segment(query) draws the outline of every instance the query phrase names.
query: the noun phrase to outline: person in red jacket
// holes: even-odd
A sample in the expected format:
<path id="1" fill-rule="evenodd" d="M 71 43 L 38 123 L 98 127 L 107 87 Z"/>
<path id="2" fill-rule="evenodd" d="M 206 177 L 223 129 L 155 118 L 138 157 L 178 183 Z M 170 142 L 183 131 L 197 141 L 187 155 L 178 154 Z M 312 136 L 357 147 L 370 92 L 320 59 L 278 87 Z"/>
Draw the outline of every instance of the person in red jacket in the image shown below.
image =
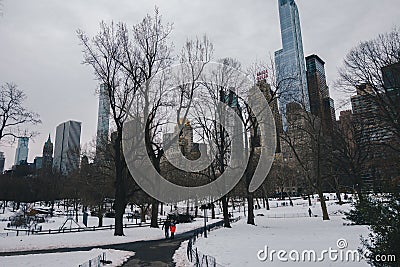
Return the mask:
<path id="1" fill-rule="evenodd" d="M 174 239 L 174 235 L 176 231 L 176 224 L 173 220 L 170 225 L 171 239 Z"/>

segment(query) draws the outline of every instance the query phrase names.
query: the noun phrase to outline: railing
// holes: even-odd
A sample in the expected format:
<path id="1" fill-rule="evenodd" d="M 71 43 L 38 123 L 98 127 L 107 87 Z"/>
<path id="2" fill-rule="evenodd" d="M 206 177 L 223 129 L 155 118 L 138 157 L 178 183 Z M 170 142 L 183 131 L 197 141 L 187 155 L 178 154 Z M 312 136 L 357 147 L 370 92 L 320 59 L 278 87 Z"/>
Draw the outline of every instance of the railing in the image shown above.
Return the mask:
<path id="1" fill-rule="evenodd" d="M 107 226 L 103 226 L 97 227 L 99 226 L 85 227 L 64 228 L 60 229 L 52 229 L 37 231 L 39 230 L 12 228 L 4 228 L 4 230 L 11 231 L 13 232 L 5 233 L 0 233 L 0 237 L 28 235 L 34 234 L 35 235 L 56 234 L 63 233 L 84 232 L 102 230 L 111 230 L 115 228 L 115 226 L 113 225 L 109 225 Z M 150 226 L 150 222 L 145 222 L 141 223 L 137 223 L 139 224 L 133 223 L 134 224 L 127 223 L 122 226 L 125 228 L 130 228 L 143 227 Z M 161 223 L 165 220 L 159 218 L 159 223 Z"/>
<path id="2" fill-rule="evenodd" d="M 199 234 L 202 236 L 204 232 L 205 231 L 201 230 L 195 232 L 192 238 L 189 239 L 187 250 L 187 259 L 197 267 L 223 267 L 223 265 L 217 263 L 215 257 L 201 253 L 198 249 L 193 247 L 193 246 L 198 238 Z M 209 231 L 223 227 L 223 221 L 219 221 L 219 222 L 207 226 L 207 231 Z M 230 223 L 235 223 L 241 219 L 240 215 L 239 217 L 234 218 L 230 219 Z"/>
<path id="3" fill-rule="evenodd" d="M 101 253 L 103 254 L 100 254 L 94 258 L 91 259 L 86 262 L 83 263 L 78 266 L 80 267 L 100 267 L 104 265 L 102 264 L 105 260 L 105 252 Z"/>
<path id="4" fill-rule="evenodd" d="M 297 218 L 306 217 L 310 217 L 308 213 L 283 213 L 281 214 L 269 214 L 265 215 L 265 217 L 270 218 Z M 333 212 L 328 215 L 330 216 L 343 216 L 343 213 L 339 212 Z M 311 216 L 314 217 L 315 215 Z"/>
<path id="5" fill-rule="evenodd" d="M 17 236 L 19 235 L 19 232 L 13 231 L 12 232 L 0 233 L 0 237 L 4 237 L 2 238 L 6 237 Z M 23 234 L 26 235 L 26 233 Z"/>

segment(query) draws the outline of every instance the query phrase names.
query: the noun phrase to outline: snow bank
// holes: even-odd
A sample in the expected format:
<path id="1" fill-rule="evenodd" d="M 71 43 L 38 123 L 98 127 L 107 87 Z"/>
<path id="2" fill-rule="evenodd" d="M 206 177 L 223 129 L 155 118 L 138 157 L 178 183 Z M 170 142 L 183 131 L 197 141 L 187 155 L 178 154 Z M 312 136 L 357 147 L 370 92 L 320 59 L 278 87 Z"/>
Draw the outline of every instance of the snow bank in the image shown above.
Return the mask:
<path id="1" fill-rule="evenodd" d="M 106 260 L 112 261 L 112 264 L 106 266 L 121 266 L 127 259 L 135 254 L 134 252 L 109 249 L 105 250 L 99 249 L 93 249 L 89 251 L 68 252 L 62 253 L 31 254 L 19 256 L 10 256 L 0 257 L 0 266 L 14 266 L 37 267 L 55 266 L 59 267 L 63 267 L 78 266 L 91 259 L 96 257 L 104 252 L 106 253 Z"/>

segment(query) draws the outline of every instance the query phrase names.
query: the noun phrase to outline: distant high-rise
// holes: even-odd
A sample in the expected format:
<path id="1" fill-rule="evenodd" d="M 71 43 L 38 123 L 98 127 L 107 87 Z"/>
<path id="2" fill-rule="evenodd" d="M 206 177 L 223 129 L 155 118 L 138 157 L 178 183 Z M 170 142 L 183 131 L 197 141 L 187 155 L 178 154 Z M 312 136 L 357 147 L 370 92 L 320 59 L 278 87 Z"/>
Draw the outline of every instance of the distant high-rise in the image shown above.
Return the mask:
<path id="1" fill-rule="evenodd" d="M 4 152 L 0 152 L 0 173 L 3 173 L 5 164 L 5 159 Z"/>
<path id="2" fill-rule="evenodd" d="M 68 175 L 73 171 L 78 169 L 80 160 L 80 142 L 81 126 L 81 122 L 73 121 L 72 120 L 59 124 L 56 129 L 55 147 L 54 152 L 53 169 L 58 172 L 64 175 Z"/>
<path id="3" fill-rule="evenodd" d="M 53 163 L 53 144 L 51 141 L 50 135 L 49 133 L 48 139 L 45 143 L 43 148 L 42 161 L 42 167 L 45 168 L 51 168 L 51 167 Z"/>
<path id="4" fill-rule="evenodd" d="M 109 127 L 110 105 L 110 100 L 108 92 L 108 88 L 106 84 L 101 84 L 100 87 L 99 97 L 98 120 L 97 125 L 96 148 L 96 158 L 100 158 L 101 151 L 105 152 L 105 146 L 107 143 L 109 131 Z"/>
<path id="5" fill-rule="evenodd" d="M 257 85 L 260 90 L 269 104 L 271 110 L 274 117 L 276 129 L 277 137 L 276 149 L 276 153 L 281 153 L 280 135 L 281 135 L 283 130 L 282 121 L 282 117 L 279 111 L 277 98 L 274 98 L 274 94 L 272 90 L 270 85 L 267 83 L 265 79 L 264 79 L 257 81 Z M 260 142 L 260 136 L 259 138 L 260 133 L 258 133 L 255 142 L 256 140 L 256 145 L 262 145 L 258 142 Z M 254 132 L 254 129 L 250 130 Z"/>
<path id="6" fill-rule="evenodd" d="M 308 90 L 310 102 L 310 107 L 311 113 L 321 119 L 323 131 L 326 133 L 332 133 L 333 129 L 334 122 L 336 122 L 334 104 L 333 98 L 330 98 L 329 91 L 326 81 L 326 76 L 324 67 L 325 63 L 321 58 L 316 55 L 311 55 L 306 58 L 307 72 L 307 78 Z"/>
<path id="7" fill-rule="evenodd" d="M 36 170 L 39 170 L 43 168 L 43 157 L 35 157 L 34 161 L 34 165 Z"/>
<path id="8" fill-rule="evenodd" d="M 18 144 L 15 155 L 15 160 L 14 165 L 19 165 L 22 163 L 26 163 L 28 158 L 28 150 L 29 137 L 19 137 L 18 140 Z"/>
<path id="9" fill-rule="evenodd" d="M 386 66 L 381 69 L 385 89 L 387 92 L 391 92 L 396 91 L 394 92 L 398 94 L 400 90 L 400 62 L 399 62 Z"/>
<path id="10" fill-rule="evenodd" d="M 310 109 L 307 85 L 306 73 L 302 39 L 299 15 L 297 6 L 294 0 L 278 0 L 282 43 L 283 48 L 275 52 L 275 64 L 277 76 L 278 87 L 280 95 L 279 101 L 280 107 L 280 111 L 283 117 L 283 127 L 287 129 L 286 116 L 286 104 L 293 102 L 300 103 L 305 110 L 309 111 Z"/>
<path id="11" fill-rule="evenodd" d="M 391 99 L 393 105 L 397 105 L 400 101 L 400 87 L 393 86 L 385 88 L 386 92 L 376 93 L 370 84 L 362 84 L 357 87 L 357 95 L 351 97 L 351 101 L 353 113 L 352 117 L 355 128 L 354 138 L 362 154 L 366 156 L 364 167 L 361 171 L 361 176 L 365 185 L 376 187 L 380 187 L 383 181 L 389 181 L 397 178 L 400 171 L 397 163 L 400 162 L 399 154 L 394 152 L 393 148 L 398 147 L 398 139 L 395 128 L 388 121 L 383 110 L 393 107 L 385 106 L 380 106 L 379 103 L 383 100 Z"/>

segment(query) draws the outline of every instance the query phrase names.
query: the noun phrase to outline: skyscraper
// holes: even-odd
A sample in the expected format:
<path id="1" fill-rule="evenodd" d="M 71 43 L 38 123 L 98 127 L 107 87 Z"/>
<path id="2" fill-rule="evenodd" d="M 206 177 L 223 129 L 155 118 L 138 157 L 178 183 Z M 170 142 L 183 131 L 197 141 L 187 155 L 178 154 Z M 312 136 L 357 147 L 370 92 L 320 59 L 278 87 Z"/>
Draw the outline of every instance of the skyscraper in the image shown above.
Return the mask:
<path id="1" fill-rule="evenodd" d="M 63 175 L 67 175 L 79 168 L 80 154 L 80 142 L 81 126 L 81 122 L 73 121 L 71 120 L 60 124 L 57 126 L 56 131 L 55 145 L 54 154 L 53 169 Z"/>
<path id="2" fill-rule="evenodd" d="M 324 67 L 325 63 L 321 58 L 316 55 L 311 55 L 306 57 L 307 73 L 307 78 L 308 90 L 310 102 L 310 109 L 312 114 L 319 117 L 321 119 L 323 132 L 328 134 L 332 133 L 333 129 L 334 122 L 336 121 L 335 115 L 334 102 L 332 98 L 330 98 L 329 91 L 326 81 L 326 76 Z"/>
<path id="3" fill-rule="evenodd" d="M 96 148 L 96 157 L 97 159 L 102 156 L 100 155 L 102 150 L 103 152 L 107 143 L 107 142 L 109 131 L 109 127 L 110 105 L 110 100 L 107 87 L 105 84 L 101 84 L 100 87 L 99 97 L 98 120 L 97 125 Z"/>
<path id="4" fill-rule="evenodd" d="M 279 111 L 277 98 L 273 98 L 274 96 L 273 92 L 270 85 L 269 85 L 265 79 L 264 79 L 257 81 L 257 85 L 260 90 L 269 104 L 271 110 L 274 117 L 276 129 L 277 136 L 276 149 L 276 153 L 281 153 L 280 134 L 281 136 L 283 130 L 282 123 L 282 117 Z M 258 142 L 260 142 L 260 138 L 259 135 L 256 139 L 257 146 L 258 145 L 262 145 Z M 254 131 L 253 129 L 250 131 Z M 258 135 L 260 134 L 259 132 Z"/>
<path id="5" fill-rule="evenodd" d="M 397 178 L 400 171 L 398 164 L 400 157 L 399 153 L 394 153 L 393 148 L 398 147 L 398 138 L 392 124 L 388 123 L 387 117 L 383 113 L 384 109 L 393 108 L 388 105 L 380 106 L 381 101 L 391 98 L 395 106 L 400 102 L 400 87 L 396 89 L 395 87 L 385 88 L 386 92 L 376 93 L 370 84 L 362 84 L 357 87 L 357 95 L 351 97 L 351 101 L 353 113 L 352 117 L 355 128 L 354 138 L 357 145 L 360 149 L 360 154 L 365 155 L 364 165 L 361 171 L 361 177 L 366 186 L 380 187 L 382 182 L 386 182 Z"/>
<path id="6" fill-rule="evenodd" d="M 285 129 L 287 128 L 286 117 L 286 104 L 293 102 L 300 103 L 308 112 L 310 109 L 307 85 L 306 73 L 300 22 L 297 6 L 294 0 L 278 0 L 282 43 L 283 48 L 275 52 L 275 64 L 277 76 L 278 89 L 280 94 L 279 102 L 280 106 L 280 110 L 283 117 L 283 125 Z"/>
<path id="7" fill-rule="evenodd" d="M 22 163 L 27 162 L 28 154 L 28 149 L 29 137 L 19 137 L 18 140 L 18 144 L 15 155 L 15 160 L 14 165 L 19 165 Z"/>
<path id="8" fill-rule="evenodd" d="M 53 163 L 53 144 L 51 141 L 50 135 L 49 133 L 48 139 L 45 143 L 43 148 L 42 161 L 42 167 L 45 168 L 51 168 L 51 167 Z"/>

